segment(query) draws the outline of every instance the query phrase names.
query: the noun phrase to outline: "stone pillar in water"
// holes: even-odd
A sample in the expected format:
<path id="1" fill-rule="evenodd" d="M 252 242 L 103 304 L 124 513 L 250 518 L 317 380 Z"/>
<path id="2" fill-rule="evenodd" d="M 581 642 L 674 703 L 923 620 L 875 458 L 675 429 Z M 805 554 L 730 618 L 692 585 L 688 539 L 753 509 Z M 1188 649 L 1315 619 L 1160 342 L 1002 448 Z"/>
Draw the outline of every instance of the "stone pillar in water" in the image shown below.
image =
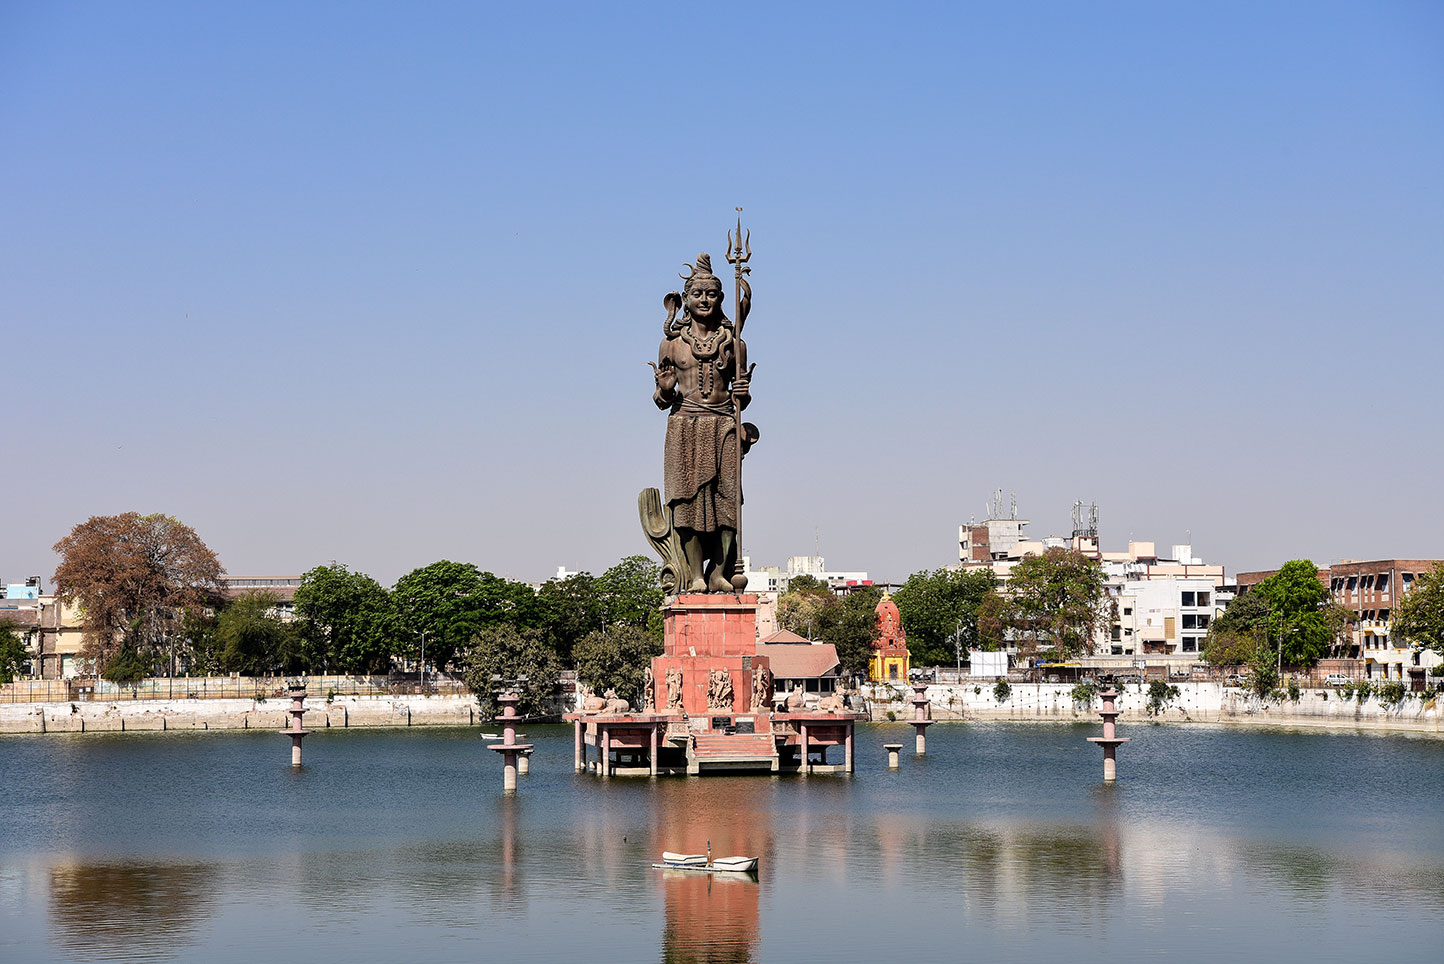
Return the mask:
<path id="1" fill-rule="evenodd" d="M 1088 742 L 1094 742 L 1104 749 L 1104 782 L 1116 782 L 1116 749 L 1122 742 L 1128 742 L 1131 738 L 1120 738 L 1116 736 L 1115 721 L 1119 713 L 1116 709 L 1115 701 L 1119 694 L 1111 686 L 1100 694 L 1104 706 L 1100 712 L 1103 722 L 1103 737 L 1088 738 Z"/>
<path id="2" fill-rule="evenodd" d="M 515 693 L 507 693 L 498 697 L 497 701 L 502 707 L 502 715 L 496 721 L 502 723 L 504 735 L 501 745 L 492 744 L 489 748 L 502 754 L 504 762 L 504 791 L 513 792 L 517 789 L 518 760 L 521 755 L 530 753 L 534 745 L 516 743 L 517 706 L 521 697 Z"/>
<path id="3" fill-rule="evenodd" d="M 298 768 L 302 763 L 302 739 L 312 731 L 304 729 L 301 718 L 308 710 L 303 706 L 307 691 L 303 681 L 289 683 L 289 695 L 292 702 L 288 711 L 291 716 L 290 728 L 278 732 L 291 737 L 292 743 L 291 765 Z"/>

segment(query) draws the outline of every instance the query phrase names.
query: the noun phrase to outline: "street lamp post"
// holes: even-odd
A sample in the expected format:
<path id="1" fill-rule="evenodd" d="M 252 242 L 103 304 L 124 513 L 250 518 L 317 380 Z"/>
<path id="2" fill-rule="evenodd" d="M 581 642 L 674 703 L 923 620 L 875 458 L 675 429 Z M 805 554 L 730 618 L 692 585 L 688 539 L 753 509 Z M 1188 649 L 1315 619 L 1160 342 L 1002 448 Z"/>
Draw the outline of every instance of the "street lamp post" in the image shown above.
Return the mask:
<path id="1" fill-rule="evenodd" d="M 425 674 L 426 675 L 425 653 L 426 631 L 422 629 L 421 634 L 421 650 L 420 673 L 421 692 L 424 696 L 426 692 Z"/>

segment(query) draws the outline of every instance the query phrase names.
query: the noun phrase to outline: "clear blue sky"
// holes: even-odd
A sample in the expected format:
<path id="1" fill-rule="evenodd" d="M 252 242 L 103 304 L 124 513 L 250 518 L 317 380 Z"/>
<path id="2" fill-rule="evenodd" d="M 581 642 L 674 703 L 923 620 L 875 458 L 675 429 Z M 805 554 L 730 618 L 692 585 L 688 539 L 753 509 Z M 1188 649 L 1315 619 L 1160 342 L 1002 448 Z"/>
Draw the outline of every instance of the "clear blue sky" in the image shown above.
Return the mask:
<path id="1" fill-rule="evenodd" d="M 889 579 L 955 561 L 955 531 L 999 486 L 1014 490 L 1037 535 L 1066 532 L 1074 498 L 1099 502 L 1105 549 L 1135 538 L 1181 543 L 1237 571 L 1296 557 L 1444 556 L 1439 374 L 1444 341 L 1444 8 L 1436 3 L 965 4 L 11 3 L 0 6 L 0 392 L 5 418 L 0 577 L 52 573 L 51 545 L 91 514 L 164 511 L 192 524 L 233 574 L 292 574 L 334 558 L 386 581 L 439 558 L 464 559 L 513 578 L 543 579 L 559 564 L 596 571 L 644 547 L 635 512 L 637 490 L 660 483 L 663 418 L 649 401 L 662 298 L 699 250 L 719 256 L 737 204 L 753 232 L 755 307 L 748 324 L 760 442 L 747 464 L 746 550 L 760 563 L 821 548 L 830 565 Z"/>

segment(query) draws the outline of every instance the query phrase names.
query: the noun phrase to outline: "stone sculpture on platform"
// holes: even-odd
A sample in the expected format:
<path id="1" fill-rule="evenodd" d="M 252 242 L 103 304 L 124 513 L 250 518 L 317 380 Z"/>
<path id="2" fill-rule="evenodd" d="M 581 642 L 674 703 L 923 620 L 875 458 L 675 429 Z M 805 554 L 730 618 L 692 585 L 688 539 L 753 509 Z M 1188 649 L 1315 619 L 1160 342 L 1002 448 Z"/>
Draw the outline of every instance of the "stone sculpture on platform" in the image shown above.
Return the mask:
<path id="1" fill-rule="evenodd" d="M 725 670 L 712 670 L 709 675 L 708 702 L 709 709 L 722 710 L 731 710 L 733 706 L 733 689 L 730 673 Z"/>
<path id="2" fill-rule="evenodd" d="M 642 700 L 642 713 L 655 713 L 655 682 L 653 669 L 649 666 L 644 668 L 643 677 Z"/>
<path id="3" fill-rule="evenodd" d="M 773 676 L 769 668 L 765 666 L 759 666 L 753 671 L 751 709 L 766 712 L 771 709 L 774 694 L 773 689 Z"/>
<path id="4" fill-rule="evenodd" d="M 740 593 L 747 584 L 739 559 L 742 502 L 742 458 L 758 437 L 756 426 L 742 421 L 741 412 L 749 405 L 752 367 L 747 361 L 747 347 L 741 336 L 752 300 L 749 281 L 750 231 L 745 242 L 739 218 L 735 242 L 729 231 L 727 259 L 734 267 L 737 306 L 735 323 L 724 314 L 722 281 L 712 273 L 710 254 L 700 253 L 684 279 L 683 292 L 669 292 L 662 301 L 667 314 L 654 372 L 654 403 L 668 414 L 664 455 L 665 501 L 657 489 L 647 488 L 639 495 L 639 510 L 645 535 L 662 559 L 662 583 L 666 593 Z"/>
<path id="5" fill-rule="evenodd" d="M 667 697 L 666 709 L 668 713 L 677 713 L 684 712 L 683 701 L 683 675 L 679 667 L 670 667 L 666 673 Z"/>

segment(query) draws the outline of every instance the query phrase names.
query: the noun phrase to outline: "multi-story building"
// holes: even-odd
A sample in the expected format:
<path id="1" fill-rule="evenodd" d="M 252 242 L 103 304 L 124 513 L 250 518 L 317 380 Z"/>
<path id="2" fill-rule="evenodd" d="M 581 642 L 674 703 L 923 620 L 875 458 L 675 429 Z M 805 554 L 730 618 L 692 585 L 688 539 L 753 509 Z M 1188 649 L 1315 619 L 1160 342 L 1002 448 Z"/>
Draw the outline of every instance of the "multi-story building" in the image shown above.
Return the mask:
<path id="1" fill-rule="evenodd" d="M 294 618 L 294 597 L 302 581 L 300 577 L 227 577 L 220 578 L 221 594 L 226 601 L 234 600 L 252 592 L 263 592 L 273 597 L 276 601 L 270 612 L 284 622 L 291 622 Z"/>
<path id="2" fill-rule="evenodd" d="M 31 656 L 28 672 L 32 675 L 47 679 L 70 678 L 84 673 L 88 669 L 81 654 L 83 647 L 83 628 L 77 606 L 60 601 L 55 595 L 45 593 L 39 577 L 31 577 L 23 583 L 6 586 L 4 599 L 0 599 L 0 622 L 7 622 L 14 627 Z"/>
<path id="3" fill-rule="evenodd" d="M 1428 668 L 1439 664 L 1441 658 L 1431 650 L 1417 651 L 1406 641 L 1392 633 L 1392 616 L 1395 606 L 1410 591 L 1415 578 L 1439 564 L 1441 560 L 1407 559 L 1390 559 L 1370 561 L 1343 560 L 1329 566 L 1327 584 L 1334 602 L 1350 610 L 1354 617 L 1345 629 L 1350 655 L 1362 662 L 1364 675 L 1369 678 L 1403 680 L 1413 677 L 1422 678 Z"/>

